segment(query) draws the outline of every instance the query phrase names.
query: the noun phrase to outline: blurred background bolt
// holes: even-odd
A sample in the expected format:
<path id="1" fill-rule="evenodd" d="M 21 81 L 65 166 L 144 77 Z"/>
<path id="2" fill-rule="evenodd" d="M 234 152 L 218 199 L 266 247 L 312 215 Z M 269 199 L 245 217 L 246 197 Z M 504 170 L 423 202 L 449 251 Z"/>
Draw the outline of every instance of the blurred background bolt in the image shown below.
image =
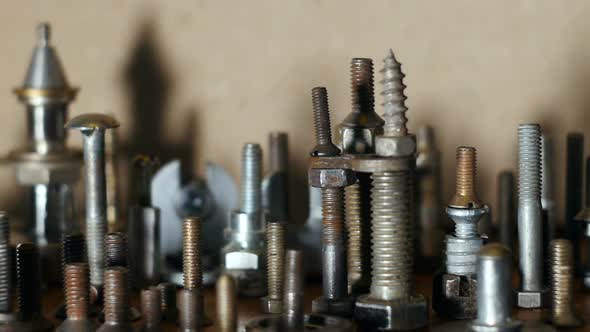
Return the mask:
<path id="1" fill-rule="evenodd" d="M 561 328 L 569 328 L 578 327 L 583 324 L 582 320 L 574 313 L 574 299 L 573 291 L 574 285 L 572 244 L 567 239 L 556 239 L 551 242 L 551 286 L 552 292 L 551 321 L 554 326 Z"/>
<path id="2" fill-rule="evenodd" d="M 149 288 L 141 290 L 140 297 L 141 306 L 143 318 L 143 324 L 139 331 L 148 332 L 158 332 L 163 331 L 161 324 L 162 319 L 161 302 L 161 293 L 159 288 L 155 286 L 151 286 Z"/>
<path id="3" fill-rule="evenodd" d="M 285 232 L 283 223 L 271 221 L 266 224 L 267 252 L 267 295 L 261 299 L 263 313 L 278 314 L 282 312 L 282 294 L 283 288 L 284 266 L 285 245 L 284 232 Z"/>
<path id="4" fill-rule="evenodd" d="M 231 275 L 227 274 L 221 274 L 216 283 L 216 292 L 217 318 L 218 330 L 221 332 L 235 332 L 237 328 L 237 316 L 238 312 L 237 303 L 237 295 L 235 281 Z"/>
<path id="5" fill-rule="evenodd" d="M 515 240 L 514 238 L 514 234 L 516 230 L 516 218 L 515 214 L 516 210 L 515 203 L 516 202 L 515 195 L 515 183 L 514 174 L 510 171 L 502 171 L 498 176 L 498 211 L 497 215 L 499 228 L 500 228 L 500 242 L 506 247 L 513 252 L 515 252 L 514 247 Z"/>
<path id="6" fill-rule="evenodd" d="M 13 271 L 12 257 L 10 243 L 10 226 L 9 219 L 5 212 L 0 211 L 0 324 L 15 320 L 14 319 L 13 310 L 13 289 L 12 285 Z"/>
<path id="7" fill-rule="evenodd" d="M 93 320 L 89 319 L 90 301 L 89 276 L 88 265 L 85 263 L 69 263 L 64 266 L 64 281 L 67 315 L 67 319 L 55 330 L 63 332 L 78 332 L 95 331 L 98 326 Z"/>
<path id="8" fill-rule="evenodd" d="M 122 266 L 106 267 L 104 278 L 104 307 L 105 321 L 97 331 L 100 332 L 126 332 L 133 330 L 128 318 L 130 304 L 129 299 L 128 270 Z"/>
<path id="9" fill-rule="evenodd" d="M 161 293 L 161 305 L 162 315 L 163 321 L 170 323 L 171 322 L 176 322 L 178 317 L 177 302 L 177 286 L 173 283 L 159 283 L 158 287 Z"/>

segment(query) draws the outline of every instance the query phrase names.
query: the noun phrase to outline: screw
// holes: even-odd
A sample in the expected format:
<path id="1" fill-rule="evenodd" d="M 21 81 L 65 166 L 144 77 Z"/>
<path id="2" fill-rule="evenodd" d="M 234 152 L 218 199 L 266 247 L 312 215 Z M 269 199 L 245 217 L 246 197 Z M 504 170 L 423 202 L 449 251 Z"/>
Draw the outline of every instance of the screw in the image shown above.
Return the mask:
<path id="1" fill-rule="evenodd" d="M 64 236 L 62 243 L 63 248 L 62 259 L 62 263 L 64 271 L 67 264 L 76 263 L 81 263 L 86 262 L 85 236 L 80 233 L 75 234 L 71 234 Z"/>
<path id="2" fill-rule="evenodd" d="M 94 331 L 97 327 L 94 321 L 88 319 L 90 307 L 90 297 L 88 269 L 87 263 L 69 263 L 64 266 L 64 280 L 66 303 L 67 319 L 58 327 L 56 331 L 65 332 L 71 332 Z"/>
<path id="3" fill-rule="evenodd" d="M 267 254 L 267 296 L 262 299 L 262 309 L 264 313 L 270 313 L 277 314 L 282 312 L 282 296 L 283 286 L 284 264 L 285 247 L 284 230 L 285 232 L 284 225 L 280 222 L 270 222 L 266 224 Z"/>
<path id="4" fill-rule="evenodd" d="M 129 302 L 128 281 L 128 272 L 127 268 L 116 266 L 114 267 L 106 267 L 104 275 L 104 305 L 105 321 L 97 331 L 101 332 L 114 331 L 131 331 L 132 329 L 128 319 Z"/>
<path id="5" fill-rule="evenodd" d="M 406 136 L 408 133 L 406 125 L 407 121 L 405 114 L 408 109 L 405 104 L 406 97 L 404 93 L 406 86 L 403 82 L 405 75 L 401 70 L 401 65 L 396 59 L 392 50 L 391 50 L 384 60 L 384 67 L 381 71 L 384 77 L 381 83 L 383 86 L 383 90 L 381 93 L 384 99 L 383 105 L 384 109 L 383 117 L 384 121 L 384 136 L 391 136 L 393 137 Z"/>
<path id="6" fill-rule="evenodd" d="M 368 58 L 353 58 L 350 65 L 351 83 L 352 108 L 353 112 L 366 113 L 370 113 L 374 112 L 374 91 L 373 68 L 373 61 Z"/>
<path id="7" fill-rule="evenodd" d="M 124 233 L 118 232 L 108 233 L 105 237 L 105 267 L 112 267 L 117 266 L 124 267 L 128 268 L 128 252 L 127 239 Z"/>
<path id="8" fill-rule="evenodd" d="M 259 214 L 261 207 L 261 188 L 262 166 L 262 152 L 260 147 L 258 144 L 248 143 L 243 145 L 242 154 L 241 185 L 241 211 L 248 214 Z"/>
<path id="9" fill-rule="evenodd" d="M 315 134 L 317 143 L 310 154 L 313 156 L 334 156 L 340 154 L 340 150 L 332 142 L 328 98 L 326 87 L 316 87 L 312 89 L 313 112 L 314 116 Z"/>
<path id="10" fill-rule="evenodd" d="M 154 286 L 142 290 L 140 294 L 140 300 L 141 304 L 142 312 L 144 319 L 143 324 L 140 331 L 149 332 L 156 332 L 163 331 L 161 324 L 162 317 L 161 306 L 161 294 L 159 288 Z"/>
<path id="11" fill-rule="evenodd" d="M 518 231 L 520 247 L 519 254 L 519 262 L 521 273 L 521 288 L 518 293 L 518 306 L 524 308 L 535 308 L 544 307 L 545 303 L 543 285 L 542 233 L 541 194 L 541 127 L 537 124 L 523 124 L 518 126 L 519 152 L 519 179 L 518 220 Z"/>
<path id="12" fill-rule="evenodd" d="M 363 265 L 362 238 L 363 228 L 362 226 L 361 187 L 358 182 L 345 188 L 345 224 L 348 237 L 347 248 L 347 263 L 348 285 L 348 293 L 354 293 L 353 289 L 361 280 L 363 276 Z"/>
<path id="13" fill-rule="evenodd" d="M 218 327 L 220 332 L 235 332 L 237 327 L 237 314 L 236 291 L 236 286 L 234 278 L 228 274 L 221 274 L 216 283 L 216 294 L 217 298 L 216 303 L 217 307 Z"/>
<path id="14" fill-rule="evenodd" d="M 522 323 L 511 318 L 512 307 L 510 294 L 512 273 L 511 264 L 511 253 L 507 248 L 497 243 L 492 243 L 483 247 L 479 253 L 477 272 L 478 277 L 477 318 L 471 325 L 472 330 L 477 331 L 518 331 Z"/>
<path id="15" fill-rule="evenodd" d="M 175 284 L 167 282 L 165 283 L 159 283 L 158 287 L 161 293 L 161 307 L 163 320 L 166 322 L 175 322 L 178 316 L 178 313 L 176 299 L 177 288 Z"/>
<path id="16" fill-rule="evenodd" d="M 10 243 L 10 226 L 9 219 L 5 212 L 0 211 L 0 322 L 4 322 L 12 320 L 12 304 L 13 300 L 12 295 L 12 261 Z"/>
<path id="17" fill-rule="evenodd" d="M 515 230 L 515 183 L 514 174 L 510 171 L 503 171 L 498 176 L 498 217 L 500 228 L 500 240 L 502 244 L 512 251 L 514 243 L 513 235 Z"/>
<path id="18" fill-rule="evenodd" d="M 560 328 L 571 328 L 581 326 L 582 322 L 574 312 L 573 303 L 573 286 L 574 282 L 573 275 L 573 260 L 572 245 L 567 239 L 557 239 L 552 241 L 550 245 L 551 251 L 551 256 L 552 292 L 553 298 L 551 315 L 552 324 Z"/>
<path id="19" fill-rule="evenodd" d="M 304 310 L 303 306 L 304 284 L 303 257 L 302 252 L 298 250 L 287 250 L 285 256 L 285 280 L 283 294 L 283 303 L 282 324 L 285 331 L 302 331 L 304 323 Z"/>
<path id="20" fill-rule="evenodd" d="M 475 148 L 469 147 L 459 147 L 457 150 L 456 161 L 457 159 L 456 176 L 456 192 L 449 205 L 449 206 L 459 208 L 479 208 L 482 204 L 475 192 L 476 162 L 476 153 Z"/>
<path id="21" fill-rule="evenodd" d="M 86 214 L 86 229 L 88 258 L 91 284 L 96 288 L 100 288 L 103 284 L 104 258 L 104 235 L 107 229 L 106 202 L 105 157 L 105 129 L 116 128 L 120 125 L 116 120 L 108 116 L 101 114 L 93 114 L 91 113 L 78 116 L 68 122 L 65 126 L 66 128 L 79 129 L 84 137 L 85 180 Z"/>

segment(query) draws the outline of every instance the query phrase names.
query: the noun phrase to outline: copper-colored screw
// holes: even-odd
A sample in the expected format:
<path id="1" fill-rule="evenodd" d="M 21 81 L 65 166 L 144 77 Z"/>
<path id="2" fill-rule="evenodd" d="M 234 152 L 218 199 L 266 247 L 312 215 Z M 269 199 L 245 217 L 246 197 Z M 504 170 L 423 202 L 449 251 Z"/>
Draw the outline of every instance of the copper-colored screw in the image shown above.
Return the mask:
<path id="1" fill-rule="evenodd" d="M 236 291 L 235 279 L 230 274 L 222 274 L 218 279 L 216 285 L 218 327 L 220 332 L 232 332 L 236 331 L 237 325 L 237 314 Z"/>
<path id="2" fill-rule="evenodd" d="M 565 239 L 557 239 L 552 241 L 550 245 L 551 251 L 551 259 L 552 289 L 553 296 L 551 317 L 553 325 L 562 328 L 570 328 L 582 325 L 582 321 L 576 315 L 573 308 L 573 255 L 571 243 Z"/>
<path id="3" fill-rule="evenodd" d="M 128 317 L 129 306 L 128 275 L 128 270 L 123 267 L 107 267 L 104 274 L 104 306 L 105 322 L 97 331 L 101 332 L 131 330 Z"/>
<path id="4" fill-rule="evenodd" d="M 71 320 L 82 320 L 88 318 L 89 303 L 90 301 L 88 266 L 86 263 L 72 263 L 65 266 L 64 277 L 66 304 L 67 318 Z"/>
<path id="5" fill-rule="evenodd" d="M 201 289 L 202 285 L 201 245 L 201 220 L 197 217 L 189 217 L 184 220 L 183 227 L 183 276 L 184 288 L 188 290 Z"/>
<path id="6" fill-rule="evenodd" d="M 482 204 L 475 192 L 476 164 L 476 148 L 462 146 L 457 148 L 456 157 L 457 164 L 456 167 L 456 192 L 449 205 L 450 207 L 467 208 L 478 208 L 482 206 Z"/>
<path id="7" fill-rule="evenodd" d="M 140 294 L 141 307 L 143 318 L 144 316 L 143 325 L 141 331 L 162 331 L 161 326 L 162 315 L 161 308 L 161 294 L 160 290 L 157 286 L 153 286 L 146 289 L 143 289 Z"/>

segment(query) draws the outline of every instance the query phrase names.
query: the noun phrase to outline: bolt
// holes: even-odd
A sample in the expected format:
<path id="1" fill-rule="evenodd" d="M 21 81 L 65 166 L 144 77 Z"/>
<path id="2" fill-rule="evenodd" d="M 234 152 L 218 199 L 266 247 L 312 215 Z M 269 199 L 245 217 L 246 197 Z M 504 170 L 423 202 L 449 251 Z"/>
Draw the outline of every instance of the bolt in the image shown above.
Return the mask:
<path id="1" fill-rule="evenodd" d="M 64 127 L 74 129 L 79 129 L 83 135 L 84 143 L 85 181 L 86 213 L 86 228 L 88 259 L 90 271 L 90 280 L 92 285 L 98 289 L 103 285 L 104 269 L 104 236 L 107 230 L 106 201 L 105 158 L 105 130 L 120 126 L 116 120 L 106 115 L 90 113 L 78 116 L 68 122 Z"/>
<path id="2" fill-rule="evenodd" d="M 340 154 L 340 150 L 332 143 L 330 117 L 327 91 L 325 87 L 314 87 L 312 91 L 313 110 L 316 140 L 317 144 L 313 149 L 311 153 L 312 156 L 334 156 Z"/>
<path id="3" fill-rule="evenodd" d="M 370 178 L 367 174 L 357 173 L 358 182 L 345 188 L 345 222 L 347 238 L 347 263 L 348 285 L 348 293 L 352 295 L 356 295 L 368 292 L 370 284 L 370 263 L 371 259 L 370 240 L 370 189 L 371 185 Z"/>
<path id="4" fill-rule="evenodd" d="M 351 86 L 352 106 L 353 112 L 366 113 L 374 112 L 374 91 L 373 68 L 373 61 L 368 58 L 353 58 L 350 65 L 351 81 Z"/>
<path id="5" fill-rule="evenodd" d="M 268 137 L 269 139 L 269 162 L 270 167 L 269 168 L 271 173 L 280 172 L 286 172 L 288 168 L 289 161 L 288 150 L 288 134 L 285 132 L 271 132 Z"/>
<path id="6" fill-rule="evenodd" d="M 124 233 L 118 232 L 108 233 L 105 237 L 105 267 L 112 267 L 117 266 L 124 267 L 128 268 L 128 253 L 127 238 Z"/>
<path id="7" fill-rule="evenodd" d="M 143 317 L 144 317 L 143 324 L 140 331 L 147 332 L 158 332 L 163 331 L 161 324 L 162 317 L 161 306 L 161 295 L 160 290 L 157 286 L 152 286 L 145 289 L 143 289 L 140 294 L 140 299 Z"/>
<path id="8" fill-rule="evenodd" d="M 552 241 L 550 245 L 551 251 L 552 298 L 553 300 L 552 305 L 551 318 L 552 324 L 560 328 L 571 328 L 581 326 L 583 323 L 574 312 L 573 303 L 574 305 L 573 292 L 574 283 L 573 274 L 573 261 L 572 244 L 567 239 L 557 239 Z"/>
<path id="9" fill-rule="evenodd" d="M 267 296 L 261 299 L 262 305 L 262 311 L 265 313 L 277 314 L 282 312 L 282 296 L 283 286 L 284 264 L 285 246 L 284 231 L 285 233 L 284 225 L 280 222 L 271 222 L 266 225 L 267 251 Z"/>
<path id="10" fill-rule="evenodd" d="M 129 300 L 128 269 L 120 266 L 106 267 L 104 275 L 104 305 L 105 321 L 97 331 L 100 332 L 131 331 L 132 327 L 128 320 Z"/>
<path id="11" fill-rule="evenodd" d="M 22 324 L 30 327 L 32 331 L 49 331 L 52 327 L 52 323 L 41 315 L 41 278 L 40 269 L 39 250 L 36 245 L 29 243 L 22 243 L 16 246 L 17 286 L 18 311 L 20 315 L 19 319 Z"/>
<path id="12" fill-rule="evenodd" d="M 234 278 L 228 274 L 221 274 L 217 280 L 216 285 L 216 298 L 218 327 L 220 332 L 235 332 L 237 327 L 237 315 L 236 290 L 236 286 Z"/>
<path id="13" fill-rule="evenodd" d="M 512 251 L 514 240 L 513 236 L 515 229 L 515 210 L 516 212 L 515 203 L 515 181 L 513 173 L 510 171 L 503 171 L 498 176 L 498 223 L 500 227 L 500 242 L 505 246 Z"/>
<path id="14" fill-rule="evenodd" d="M 521 322 L 511 318 L 512 307 L 510 290 L 512 274 L 511 253 L 507 248 L 497 243 L 493 243 L 485 246 L 480 250 L 477 267 L 478 285 L 477 291 L 478 295 L 477 300 L 477 319 L 471 323 L 471 329 L 475 331 L 494 331 L 503 332 L 520 330 Z"/>
<path id="15" fill-rule="evenodd" d="M 476 164 L 476 153 L 475 148 L 469 147 L 459 147 L 457 150 L 456 161 L 457 159 L 456 176 L 456 192 L 449 205 L 449 206 L 457 208 L 479 208 L 482 204 L 475 192 Z"/>
<path id="16" fill-rule="evenodd" d="M 288 220 L 289 216 L 289 204 L 288 189 L 289 185 L 288 174 L 289 157 L 288 140 L 288 134 L 285 132 L 270 132 L 268 138 L 269 154 L 269 174 L 265 178 L 262 185 L 263 191 L 263 207 L 268 211 L 270 220 L 280 220 L 284 222 Z"/>
<path id="17" fill-rule="evenodd" d="M 542 235 L 541 190 L 541 127 L 537 124 L 521 124 L 518 129 L 519 149 L 518 232 L 520 246 L 519 255 L 519 262 L 521 273 L 521 288 L 517 295 L 517 305 L 522 308 L 537 308 L 544 307 L 546 303 L 543 281 Z"/>
<path id="18" fill-rule="evenodd" d="M 242 153 L 241 186 L 241 211 L 248 214 L 252 214 L 256 215 L 260 213 L 261 205 L 261 188 L 262 166 L 262 152 L 260 147 L 258 144 L 248 143 L 243 146 Z"/>
<path id="19" fill-rule="evenodd" d="M 56 330 L 62 332 L 73 332 L 94 331 L 97 327 L 94 321 L 89 319 L 90 299 L 88 268 L 87 263 L 69 263 L 64 266 L 64 280 L 66 304 L 67 318 Z"/>
<path id="20" fill-rule="evenodd" d="M 9 219 L 5 212 L 0 211 L 0 323 L 2 323 L 13 320 L 12 309 L 12 304 L 13 300 L 12 295 L 12 261 L 10 243 L 10 226 Z"/>
<path id="21" fill-rule="evenodd" d="M 161 293 L 161 307 L 163 320 L 166 322 L 174 322 L 177 320 L 178 314 L 176 298 L 177 289 L 176 285 L 172 283 L 167 282 L 165 283 L 159 283 L 158 287 Z"/>
<path id="22" fill-rule="evenodd" d="M 287 250 L 285 256 L 285 281 L 283 291 L 283 301 L 282 324 L 285 331 L 302 331 L 304 324 L 304 310 L 303 306 L 304 286 L 303 256 L 301 251 L 297 250 Z"/>
<path id="23" fill-rule="evenodd" d="M 73 263 L 81 263 L 86 262 L 85 235 L 79 233 L 73 234 L 65 235 L 62 242 L 63 247 L 62 260 L 63 269 L 65 270 L 65 265 Z"/>

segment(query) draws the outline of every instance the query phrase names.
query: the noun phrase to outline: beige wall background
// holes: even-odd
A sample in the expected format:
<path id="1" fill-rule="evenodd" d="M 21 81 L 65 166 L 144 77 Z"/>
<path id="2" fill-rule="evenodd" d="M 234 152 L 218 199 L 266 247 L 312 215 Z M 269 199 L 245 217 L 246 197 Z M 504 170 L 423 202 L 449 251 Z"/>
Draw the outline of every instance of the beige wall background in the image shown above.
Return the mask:
<path id="1" fill-rule="evenodd" d="M 444 200 L 451 198 L 454 182 L 454 148 L 459 145 L 474 145 L 479 151 L 479 193 L 485 201 L 495 205 L 496 175 L 501 169 L 516 169 L 516 126 L 522 122 L 539 122 L 554 139 L 556 191 L 562 217 L 566 131 L 588 132 L 590 99 L 590 3 L 586 1 L 276 1 L 64 1 L 24 1 L 0 3 L 0 38 L 2 45 L 0 85 L 0 151 L 7 151 L 22 144 L 25 131 L 25 113 L 10 91 L 22 82 L 33 46 L 35 24 L 48 20 L 53 26 L 53 43 L 57 47 L 71 83 L 81 86 L 81 92 L 71 109 L 71 117 L 86 112 L 114 112 L 121 122 L 120 134 L 124 155 L 143 148 L 159 152 L 165 157 L 194 155 L 193 172 L 202 172 L 205 159 L 224 165 L 238 179 L 240 147 L 246 141 L 266 144 L 268 131 L 283 130 L 290 134 L 294 195 L 303 203 L 306 155 L 313 145 L 310 88 L 324 84 L 329 90 L 333 123 L 338 123 L 350 110 L 349 60 L 353 57 L 372 57 L 378 70 L 389 47 L 394 49 L 406 75 L 410 129 L 427 124 L 434 127 L 443 157 Z M 0 170 L 2 208 L 23 202 L 11 168 Z M 70 138 L 71 145 L 80 146 L 81 137 L 74 133 Z"/>

